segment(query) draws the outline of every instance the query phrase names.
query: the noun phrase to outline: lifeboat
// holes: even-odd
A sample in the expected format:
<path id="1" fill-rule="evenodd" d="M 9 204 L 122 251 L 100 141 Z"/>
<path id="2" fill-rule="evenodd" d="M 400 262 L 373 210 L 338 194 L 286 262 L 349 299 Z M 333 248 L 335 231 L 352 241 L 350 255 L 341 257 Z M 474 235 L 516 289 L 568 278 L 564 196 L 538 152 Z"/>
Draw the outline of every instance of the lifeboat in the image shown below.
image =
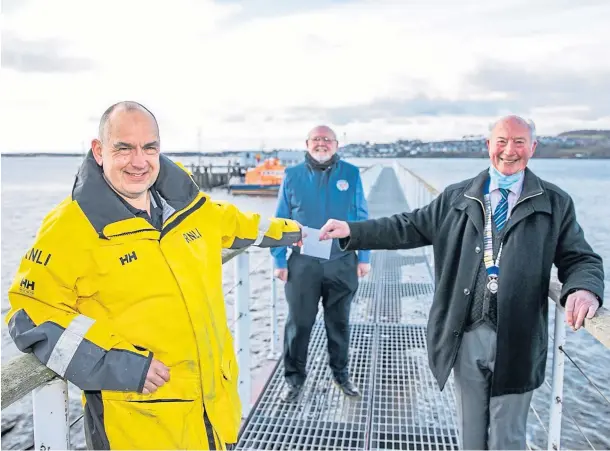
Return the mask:
<path id="1" fill-rule="evenodd" d="M 285 166 L 283 166 L 277 158 L 268 158 L 255 167 L 247 170 L 244 183 L 231 183 L 227 186 L 230 192 L 237 195 L 268 195 L 275 196 L 278 192 L 284 176 Z"/>

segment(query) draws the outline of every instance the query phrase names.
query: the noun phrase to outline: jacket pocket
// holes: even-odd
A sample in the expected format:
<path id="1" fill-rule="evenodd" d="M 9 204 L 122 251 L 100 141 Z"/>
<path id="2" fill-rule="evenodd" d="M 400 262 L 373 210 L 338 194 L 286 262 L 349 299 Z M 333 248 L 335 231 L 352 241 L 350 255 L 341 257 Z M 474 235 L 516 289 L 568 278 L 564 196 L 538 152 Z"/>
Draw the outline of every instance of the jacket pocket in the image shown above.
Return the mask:
<path id="1" fill-rule="evenodd" d="M 223 350 L 221 362 L 221 373 L 224 379 L 228 382 L 237 381 L 238 375 L 238 368 L 233 344 L 233 340 L 230 332 L 227 332 L 228 338 L 225 340 L 225 344 Z"/>
<path id="2" fill-rule="evenodd" d="M 129 402 L 151 403 L 176 401 L 180 402 L 197 400 L 202 398 L 201 395 L 200 380 L 196 377 L 177 377 L 172 374 L 172 370 L 170 367 L 170 380 L 157 389 L 154 393 L 146 394 L 135 392 L 107 391 L 102 391 L 102 399 Z"/>
<path id="3" fill-rule="evenodd" d="M 112 449 L 202 449 L 207 447 L 203 422 L 203 407 L 197 380 L 173 378 L 152 394 L 145 395 L 141 393 L 102 391 L 103 407 L 103 422 Z"/>

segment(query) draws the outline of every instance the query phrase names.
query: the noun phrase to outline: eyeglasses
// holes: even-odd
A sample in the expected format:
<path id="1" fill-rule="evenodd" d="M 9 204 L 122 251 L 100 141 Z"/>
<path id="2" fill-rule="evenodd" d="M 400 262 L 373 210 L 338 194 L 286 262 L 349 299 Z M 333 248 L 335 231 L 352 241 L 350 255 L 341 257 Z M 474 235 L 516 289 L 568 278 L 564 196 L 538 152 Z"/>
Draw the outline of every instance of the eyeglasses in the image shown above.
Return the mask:
<path id="1" fill-rule="evenodd" d="M 326 137 L 315 137 L 313 138 L 309 138 L 310 141 L 318 142 L 322 142 L 322 141 L 326 143 L 330 142 L 334 142 L 337 140 L 335 139 L 334 139 Z"/>

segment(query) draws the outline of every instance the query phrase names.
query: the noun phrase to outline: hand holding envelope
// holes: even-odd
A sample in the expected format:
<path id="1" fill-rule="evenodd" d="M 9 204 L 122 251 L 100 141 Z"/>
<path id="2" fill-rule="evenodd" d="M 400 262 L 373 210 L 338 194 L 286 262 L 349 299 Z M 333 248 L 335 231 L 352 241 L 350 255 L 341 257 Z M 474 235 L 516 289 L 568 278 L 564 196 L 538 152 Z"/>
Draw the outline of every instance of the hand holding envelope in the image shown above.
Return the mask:
<path id="1" fill-rule="evenodd" d="M 320 230 L 318 229 L 306 227 L 303 227 L 301 254 L 303 255 L 307 255 L 329 260 L 332 246 L 332 240 L 320 240 Z"/>

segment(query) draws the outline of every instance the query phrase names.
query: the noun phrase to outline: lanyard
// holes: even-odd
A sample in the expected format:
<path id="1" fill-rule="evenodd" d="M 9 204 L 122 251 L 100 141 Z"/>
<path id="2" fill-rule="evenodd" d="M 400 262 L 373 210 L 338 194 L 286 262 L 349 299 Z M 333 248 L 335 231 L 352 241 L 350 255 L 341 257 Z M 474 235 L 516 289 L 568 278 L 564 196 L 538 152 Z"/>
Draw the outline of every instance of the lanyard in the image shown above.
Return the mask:
<path id="1" fill-rule="evenodd" d="M 485 219 L 484 242 L 484 261 L 488 277 L 487 288 L 492 294 L 496 294 L 498 290 L 499 264 L 503 246 L 503 243 L 500 244 L 499 250 L 495 262 L 493 259 L 493 244 L 492 223 L 491 219 L 492 213 L 490 195 L 488 192 L 485 196 Z"/>

